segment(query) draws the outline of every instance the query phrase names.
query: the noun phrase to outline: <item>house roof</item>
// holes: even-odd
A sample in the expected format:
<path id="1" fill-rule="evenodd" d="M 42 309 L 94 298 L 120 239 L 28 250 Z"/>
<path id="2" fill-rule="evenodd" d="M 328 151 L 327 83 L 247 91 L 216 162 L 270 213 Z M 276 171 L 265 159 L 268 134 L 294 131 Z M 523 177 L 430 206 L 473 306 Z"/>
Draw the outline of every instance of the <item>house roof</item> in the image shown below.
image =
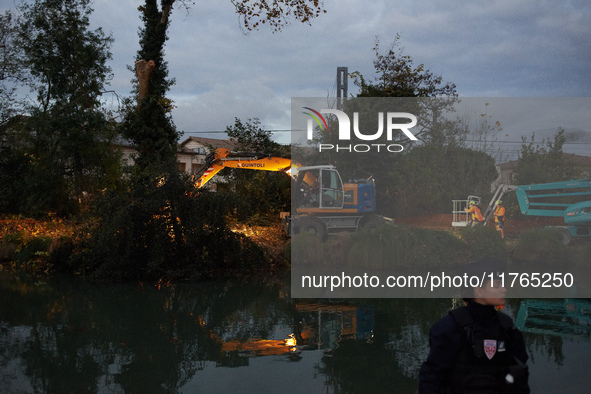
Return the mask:
<path id="1" fill-rule="evenodd" d="M 228 139 L 218 139 L 199 137 L 188 137 L 187 139 L 180 143 L 180 147 L 184 148 L 187 143 L 192 141 L 200 144 L 207 147 L 211 146 L 215 149 L 220 148 L 226 148 L 233 151 L 235 147 L 235 143 Z"/>
<path id="2" fill-rule="evenodd" d="M 217 139 L 197 137 L 190 137 L 178 144 L 177 148 L 178 148 L 177 152 L 181 153 L 194 153 L 194 151 L 190 149 L 186 148 L 186 144 L 191 141 L 196 142 L 206 147 L 213 147 L 214 149 L 221 148 L 225 148 L 233 150 L 235 145 L 232 141 L 225 139 Z M 134 146 L 130 140 L 118 136 L 113 140 L 113 144 L 117 146 L 133 148 Z"/>

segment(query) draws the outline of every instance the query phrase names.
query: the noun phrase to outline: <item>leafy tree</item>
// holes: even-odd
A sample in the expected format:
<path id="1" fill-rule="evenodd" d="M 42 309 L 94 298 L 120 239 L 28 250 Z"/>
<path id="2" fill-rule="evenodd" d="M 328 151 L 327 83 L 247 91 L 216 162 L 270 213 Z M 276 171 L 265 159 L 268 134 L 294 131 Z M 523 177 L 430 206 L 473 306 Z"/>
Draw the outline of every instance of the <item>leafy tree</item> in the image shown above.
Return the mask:
<path id="1" fill-rule="evenodd" d="M 462 147 L 452 146 L 442 148 L 432 144 L 417 147 L 402 156 L 398 162 L 396 170 L 392 172 L 392 181 L 388 183 L 387 195 L 378 195 L 379 206 L 388 209 L 390 214 L 397 216 L 408 216 L 449 212 L 451 208 L 451 201 L 455 199 L 463 199 L 470 195 L 480 195 L 484 196 L 490 194 L 490 185 L 497 176 L 494 159 L 485 153 Z"/>
<path id="2" fill-rule="evenodd" d="M 140 32 L 140 48 L 137 54 L 136 71 L 138 78 L 137 83 L 137 106 L 129 106 L 126 121 L 123 125 L 124 134 L 134 143 L 139 155 L 135 164 L 138 168 L 143 169 L 150 164 L 165 163 L 174 165 L 178 135 L 172 121 L 170 112 L 172 103 L 165 95 L 174 81 L 168 79 L 167 64 L 164 60 L 164 45 L 167 38 L 166 33 L 169 11 L 158 9 L 157 1 L 147 1 L 141 9 L 144 26 Z M 149 59 L 148 63 L 143 59 Z"/>
<path id="3" fill-rule="evenodd" d="M 360 72 L 354 72 L 355 84 L 361 89 L 357 97 L 345 101 L 344 110 L 353 122 L 353 113 L 358 113 L 358 128 L 367 132 L 379 129 L 377 113 L 406 112 L 416 115 L 418 123 L 413 129 L 413 134 L 420 140 L 414 143 L 402 134 L 398 140 L 388 141 L 384 131 L 380 138 L 369 143 L 382 145 L 382 152 L 373 151 L 366 153 L 350 152 L 346 149 L 329 153 L 329 161 L 338 163 L 341 174 L 349 178 L 374 178 L 376 183 L 378 211 L 389 217 L 449 212 L 452 199 L 464 198 L 470 194 L 478 193 L 485 195 L 489 193 L 490 184 L 496 176 L 494 159 L 488 154 L 471 149 L 467 142 L 468 136 L 480 133 L 484 136 L 483 145 L 492 126 L 482 121 L 474 131 L 464 119 L 450 119 L 454 104 L 458 101 L 455 84 L 445 82 L 422 64 L 415 66 L 412 58 L 404 54 L 398 34 L 390 49 L 383 54 L 376 38 L 374 67 L 377 75 L 373 81 L 368 81 Z M 327 130 L 317 133 L 319 142 L 335 145 L 339 143 L 337 134 L 331 131 L 338 129 L 337 121 L 332 118 Z M 384 147 L 395 142 L 403 147 L 399 153 L 388 153 Z M 367 144 L 369 142 L 351 139 L 350 143 Z"/>
<path id="4" fill-rule="evenodd" d="M 16 132 L 22 124 L 21 118 L 16 117 L 18 105 L 16 95 L 18 83 L 23 81 L 23 75 L 20 64 L 20 54 L 15 45 L 20 19 L 14 16 L 11 10 L 7 10 L 0 18 L 0 185 L 2 185 L 2 193 L 0 193 L 0 212 L 17 212 L 20 202 L 21 193 L 13 186 L 19 182 L 29 160 L 22 154 L 16 151 L 15 147 L 22 144 L 21 138 L 16 137 Z"/>
<path id="5" fill-rule="evenodd" d="M 548 140 L 544 140 L 542 145 L 535 143 L 535 136 L 533 133 L 528 144 L 526 137 L 522 137 L 522 148 L 520 152 L 518 164 L 516 170 L 516 184 L 523 185 L 545 183 L 568 180 L 577 177 L 580 171 L 570 162 L 566 160 L 563 154 L 563 146 L 566 140 L 563 129 L 559 129 L 557 133 L 553 136 L 553 141 Z"/>
<path id="6" fill-rule="evenodd" d="M 457 100 L 457 94 L 455 84 L 451 83 L 443 83 L 442 77 L 435 75 L 422 64 L 415 67 L 413 60 L 410 56 L 404 54 L 400 44 L 400 37 L 398 34 L 386 54 L 381 53 L 379 39 L 376 38 L 374 49 L 375 53 L 374 68 L 377 75 L 373 81 L 368 81 L 358 70 L 351 74 L 360 90 L 356 97 L 367 100 L 358 100 L 350 98 L 344 102 L 344 111 L 349 114 L 349 118 L 353 120 L 353 113 L 359 113 L 359 130 L 378 130 L 378 120 L 375 115 L 379 112 L 392 112 L 394 107 L 397 112 L 409 112 L 418 117 L 418 123 L 412 133 L 425 142 L 429 142 L 436 130 L 449 126 L 444 119 L 439 119 L 442 112 L 446 110 L 451 110 L 452 106 Z M 317 133 L 317 141 L 325 143 L 337 143 L 336 134 L 325 130 Z M 408 137 L 403 135 L 397 142 L 406 146 L 410 146 Z M 331 119 L 333 123 L 329 125 L 328 130 L 336 129 L 336 119 Z M 380 143 L 387 143 L 384 132 L 381 139 L 371 142 Z M 399 99 L 385 101 L 379 98 Z M 367 98 L 376 98 L 368 101 Z"/>
<path id="7" fill-rule="evenodd" d="M 233 141 L 239 151 L 263 153 L 270 155 L 283 155 L 289 153 L 287 148 L 275 142 L 271 139 L 272 135 L 271 131 L 266 130 L 262 127 L 259 119 L 248 119 L 246 123 L 236 117 L 234 125 L 226 128 L 226 133 L 232 142 Z"/>
<path id="8" fill-rule="evenodd" d="M 105 35 L 101 27 L 93 31 L 89 30 L 90 18 L 93 10 L 90 6 L 91 0 L 38 0 L 32 4 L 24 4 L 21 9 L 24 19 L 19 35 L 24 53 L 24 62 L 34 81 L 33 87 L 37 93 L 38 103 L 42 110 L 47 110 L 52 107 L 70 105 L 80 109 L 96 109 L 100 103 L 100 97 L 105 85 L 111 77 L 111 69 L 106 65 L 111 56 L 109 49 L 114 39 Z"/>
<path id="9" fill-rule="evenodd" d="M 100 28 L 94 31 L 89 29 L 92 10 L 89 6 L 90 0 L 38 0 L 34 3 L 21 5 L 22 21 L 18 28 L 16 41 L 20 64 L 28 75 L 28 84 L 36 94 L 36 100 L 27 109 L 29 116 L 25 118 L 16 118 L 5 124 L 5 132 L 11 136 L 11 142 L 4 148 L 9 150 L 13 162 L 4 164 L 9 166 L 18 164 L 17 182 L 11 186 L 11 192 L 20 197 L 17 208 L 30 214 L 54 211 L 64 214 L 77 212 L 85 199 L 117 178 L 118 158 L 108 144 L 114 133 L 101 106 L 100 98 L 111 75 L 107 62 L 111 56 L 109 49 L 113 39 L 105 36 Z"/>
<path id="10" fill-rule="evenodd" d="M 415 114 L 419 120 L 419 124 L 415 127 L 414 135 L 427 142 L 441 134 L 436 131 L 444 127 L 439 119 L 442 111 L 451 110 L 451 106 L 457 101 L 456 85 L 450 82 L 444 83 L 442 77 L 434 74 L 422 64 L 415 67 L 413 59 L 405 54 L 400 44 L 401 37 L 397 34 L 392 44 L 385 54 L 381 53 L 379 38 L 376 37 L 374 46 L 375 58 L 373 62 L 376 75 L 373 81 L 367 81 L 361 73 L 357 71 L 352 74 L 355 84 L 361 89 L 356 97 L 399 98 L 422 98 L 418 100 L 403 100 L 397 101 L 400 112 L 409 112 Z M 409 141 L 402 140 L 402 144 Z"/>
<path id="11" fill-rule="evenodd" d="M 515 178 L 514 183 L 518 185 L 523 185 L 538 184 L 562 181 L 581 177 L 583 171 L 570 161 L 563 153 L 563 146 L 566 140 L 564 134 L 564 130 L 560 129 L 554 135 L 552 140 L 543 140 L 542 144 L 535 142 L 535 133 L 530 138 L 528 143 L 527 137 L 522 137 L 522 145 L 515 171 Z M 507 216 L 520 220 L 534 220 L 535 217 L 521 215 L 517 199 L 514 192 L 504 196 L 504 204 L 507 210 Z"/>
<path id="12" fill-rule="evenodd" d="M 24 76 L 21 70 L 20 61 L 20 55 L 16 48 L 15 41 L 16 41 L 18 28 L 21 22 L 19 17 L 14 16 L 12 12 L 9 10 L 0 16 L 0 124 L 4 124 L 11 117 L 15 114 L 16 97 L 15 95 L 18 83 L 23 81 Z"/>
<path id="13" fill-rule="evenodd" d="M 379 41 L 376 37 L 374 49 L 375 53 L 374 68 L 378 75 L 373 82 L 369 82 L 358 72 L 353 73 L 356 85 L 361 89 L 357 97 L 426 97 L 457 96 L 455 83 L 443 83 L 442 77 L 434 75 L 431 71 L 425 69 L 423 63 L 414 68 L 414 61 L 409 55 L 404 55 L 403 50 L 399 45 L 401 35 L 397 35 L 387 54 L 380 53 Z"/>
<path id="14" fill-rule="evenodd" d="M 231 190 L 230 192 L 240 196 L 241 203 L 237 208 L 235 212 L 239 219 L 252 221 L 266 215 L 272 220 L 279 219 L 279 212 L 290 210 L 290 177 L 283 173 L 264 171 L 258 171 L 234 169 L 226 173 L 230 178 L 229 186 Z M 266 156 L 288 156 L 290 147 L 281 145 L 271 140 L 271 132 L 263 128 L 258 119 L 250 119 L 246 122 L 236 119 L 234 125 L 226 128 L 226 133 L 237 146 L 237 150 L 245 152 L 251 152 Z"/>

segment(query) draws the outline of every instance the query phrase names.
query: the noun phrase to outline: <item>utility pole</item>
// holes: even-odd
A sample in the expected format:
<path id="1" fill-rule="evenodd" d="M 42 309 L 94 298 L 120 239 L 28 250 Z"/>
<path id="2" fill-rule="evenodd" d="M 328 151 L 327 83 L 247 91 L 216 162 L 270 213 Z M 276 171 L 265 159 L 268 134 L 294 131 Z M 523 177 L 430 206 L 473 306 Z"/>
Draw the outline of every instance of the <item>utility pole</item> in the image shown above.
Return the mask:
<path id="1" fill-rule="evenodd" d="M 337 110 L 343 110 L 344 102 L 348 95 L 348 67 L 337 67 L 337 78 L 336 82 L 337 86 Z"/>

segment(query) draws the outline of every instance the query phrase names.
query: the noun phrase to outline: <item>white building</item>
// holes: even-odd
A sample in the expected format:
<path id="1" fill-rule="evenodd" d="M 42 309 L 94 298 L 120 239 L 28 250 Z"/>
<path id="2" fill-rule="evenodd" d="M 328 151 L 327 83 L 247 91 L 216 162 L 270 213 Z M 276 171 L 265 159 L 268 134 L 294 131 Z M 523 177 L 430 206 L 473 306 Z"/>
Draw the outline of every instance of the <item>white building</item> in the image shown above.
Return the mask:
<path id="1" fill-rule="evenodd" d="M 193 173 L 203 165 L 205 158 L 209 153 L 218 148 L 226 148 L 232 150 L 234 149 L 234 143 L 227 139 L 217 139 L 197 137 L 190 137 L 178 144 L 177 155 L 177 161 L 179 169 L 184 172 Z M 134 165 L 134 159 L 138 152 L 133 148 L 129 142 L 119 141 L 116 145 L 122 154 L 122 159 L 125 164 L 130 165 Z"/>
<path id="2" fill-rule="evenodd" d="M 179 144 L 179 148 L 177 152 L 177 161 L 180 170 L 189 173 L 193 173 L 203 165 L 206 155 L 218 148 L 226 148 L 232 151 L 235 146 L 233 142 L 227 139 L 216 139 L 197 137 L 190 137 Z"/>

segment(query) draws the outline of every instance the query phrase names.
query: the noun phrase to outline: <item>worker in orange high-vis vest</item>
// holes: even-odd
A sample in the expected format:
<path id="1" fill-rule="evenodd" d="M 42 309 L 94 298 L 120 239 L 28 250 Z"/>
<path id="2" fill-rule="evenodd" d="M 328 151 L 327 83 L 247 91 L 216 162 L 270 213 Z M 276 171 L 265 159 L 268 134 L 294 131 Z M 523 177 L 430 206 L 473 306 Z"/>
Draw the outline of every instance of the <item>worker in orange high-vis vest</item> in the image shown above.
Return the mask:
<path id="1" fill-rule="evenodd" d="M 495 203 L 495 209 L 494 213 L 495 223 L 496 230 L 500 232 L 501 233 L 501 237 L 504 238 L 504 233 L 505 213 L 505 209 L 502 204 L 502 200 L 497 200 Z"/>
<path id="2" fill-rule="evenodd" d="M 483 216 L 475 201 L 470 201 L 469 203 L 469 207 L 464 210 L 469 213 L 471 216 L 471 225 L 472 227 L 480 225 L 484 220 Z"/>

